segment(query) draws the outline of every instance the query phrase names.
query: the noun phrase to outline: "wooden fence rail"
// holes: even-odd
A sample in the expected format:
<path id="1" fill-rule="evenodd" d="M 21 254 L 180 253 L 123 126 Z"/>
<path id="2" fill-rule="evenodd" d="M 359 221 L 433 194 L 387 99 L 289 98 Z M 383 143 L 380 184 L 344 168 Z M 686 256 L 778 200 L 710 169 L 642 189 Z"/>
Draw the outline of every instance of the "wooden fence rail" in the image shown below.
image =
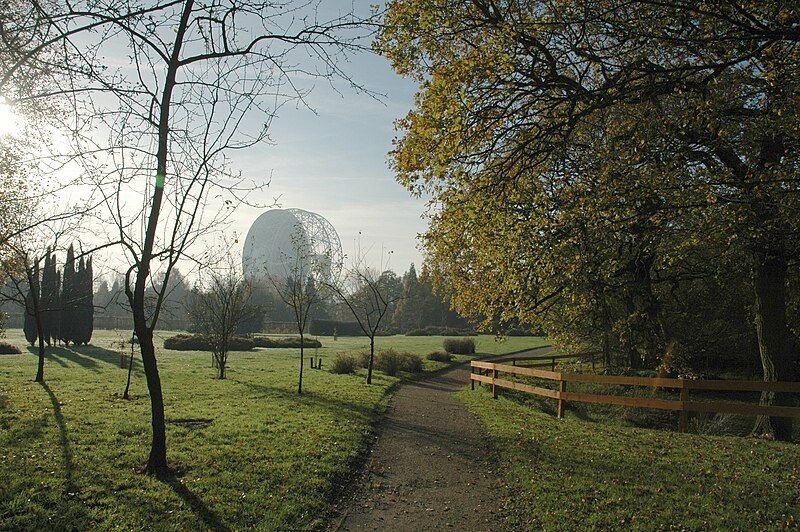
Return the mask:
<path id="1" fill-rule="evenodd" d="M 800 407 L 765 405 L 718 401 L 689 401 L 689 390 L 706 391 L 769 392 L 800 393 L 800 382 L 721 380 L 692 380 L 672 378 L 659 378 L 616 376 L 558 372 L 478 360 L 472 361 L 471 386 L 474 391 L 475 381 L 492 385 L 493 396 L 497 398 L 498 388 L 512 389 L 557 400 L 557 416 L 563 417 L 566 402 L 570 401 L 680 411 L 680 432 L 686 431 L 687 412 L 718 412 L 749 415 L 762 415 L 778 417 L 800 417 Z M 680 389 L 680 400 L 673 400 L 587 393 L 566 391 L 568 382 Z M 499 378 L 499 373 L 550 380 L 558 382 L 558 389 L 551 389 Z"/>
<path id="2" fill-rule="evenodd" d="M 561 360 L 590 360 L 594 371 L 596 362 L 602 353 L 599 351 L 589 351 L 576 354 L 550 354 L 540 355 L 534 354 L 526 356 L 512 355 L 505 357 L 493 359 L 495 363 L 510 362 L 514 367 L 519 362 L 527 362 L 534 361 L 534 364 L 526 364 L 525 367 L 551 367 L 551 371 L 555 371 L 556 361 Z"/>

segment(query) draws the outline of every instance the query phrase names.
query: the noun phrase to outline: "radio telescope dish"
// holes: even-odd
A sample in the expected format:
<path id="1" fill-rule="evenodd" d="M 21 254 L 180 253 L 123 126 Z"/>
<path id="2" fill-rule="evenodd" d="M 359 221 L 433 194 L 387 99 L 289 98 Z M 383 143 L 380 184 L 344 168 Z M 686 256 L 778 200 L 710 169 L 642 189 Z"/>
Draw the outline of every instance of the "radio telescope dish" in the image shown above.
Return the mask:
<path id="1" fill-rule="evenodd" d="M 300 209 L 274 209 L 263 213 L 254 221 L 246 236 L 243 252 L 243 271 L 245 276 L 255 279 L 284 279 L 296 274 L 307 276 L 312 269 L 319 273 L 319 277 L 325 281 L 332 281 L 338 278 L 342 268 L 343 256 L 341 243 L 337 232 L 327 219 L 318 214 Z"/>

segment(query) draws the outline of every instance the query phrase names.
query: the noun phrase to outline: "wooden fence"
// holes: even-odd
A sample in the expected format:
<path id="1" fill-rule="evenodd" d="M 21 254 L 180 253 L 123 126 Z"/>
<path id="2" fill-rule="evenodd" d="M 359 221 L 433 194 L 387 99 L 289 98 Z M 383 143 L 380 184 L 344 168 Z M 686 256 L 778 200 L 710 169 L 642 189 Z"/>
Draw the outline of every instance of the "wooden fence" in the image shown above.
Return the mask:
<path id="1" fill-rule="evenodd" d="M 497 398 L 498 388 L 507 388 L 557 400 L 557 415 L 560 419 L 564 414 L 565 403 L 569 401 L 680 411 L 679 430 L 685 432 L 688 412 L 718 412 L 749 415 L 763 415 L 777 417 L 800 417 L 800 407 L 766 405 L 719 401 L 690 401 L 689 394 L 691 390 L 704 391 L 769 392 L 800 393 L 800 382 L 721 380 L 692 380 L 672 378 L 659 378 L 616 376 L 558 372 L 478 360 L 472 361 L 471 385 L 474 391 L 475 382 L 491 384 L 493 395 Z M 679 389 L 680 395 L 678 400 L 610 395 L 567 391 L 568 382 Z M 550 380 L 558 382 L 558 389 L 551 389 L 499 378 L 499 373 Z"/>
<path id="2" fill-rule="evenodd" d="M 602 353 L 598 351 L 592 351 L 575 354 L 557 354 L 554 350 L 553 354 L 540 355 L 534 354 L 525 356 L 519 355 L 511 355 L 493 359 L 494 363 L 509 362 L 514 366 L 518 366 L 518 362 L 528 362 L 533 361 L 533 364 L 523 364 L 524 367 L 545 367 L 550 366 L 551 371 L 555 371 L 556 361 L 564 360 L 583 361 L 591 361 L 593 371 L 599 357 Z"/>

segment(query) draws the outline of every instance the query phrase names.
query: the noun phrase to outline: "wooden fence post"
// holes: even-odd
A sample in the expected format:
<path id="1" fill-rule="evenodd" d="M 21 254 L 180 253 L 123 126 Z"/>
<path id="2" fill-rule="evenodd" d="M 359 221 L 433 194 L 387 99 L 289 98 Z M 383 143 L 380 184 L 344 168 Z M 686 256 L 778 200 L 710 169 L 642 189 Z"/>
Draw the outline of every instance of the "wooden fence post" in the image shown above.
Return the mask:
<path id="1" fill-rule="evenodd" d="M 473 378 L 473 376 L 475 372 L 475 368 L 471 366 L 470 369 L 470 374 L 471 390 L 474 391 L 475 389 L 475 381 Z"/>
<path id="2" fill-rule="evenodd" d="M 679 420 L 679 431 L 682 433 L 686 432 L 687 426 L 687 412 L 685 408 L 688 400 L 688 395 L 689 391 L 685 384 L 685 380 L 681 379 L 681 385 L 680 398 L 681 408 Z"/>
<path id="3" fill-rule="evenodd" d="M 551 363 L 551 371 L 555 371 L 555 357 L 553 357 Z"/>
<path id="4" fill-rule="evenodd" d="M 498 398 L 497 385 L 496 387 L 495 380 L 496 380 L 498 375 L 498 371 L 495 369 L 493 369 L 492 378 L 492 388 L 493 398 L 496 399 Z"/>
<path id="5" fill-rule="evenodd" d="M 557 411 L 557 417 L 560 419 L 564 417 L 565 403 L 564 399 L 563 399 L 562 395 L 566 390 L 566 382 L 560 374 L 559 383 L 559 395 Z"/>

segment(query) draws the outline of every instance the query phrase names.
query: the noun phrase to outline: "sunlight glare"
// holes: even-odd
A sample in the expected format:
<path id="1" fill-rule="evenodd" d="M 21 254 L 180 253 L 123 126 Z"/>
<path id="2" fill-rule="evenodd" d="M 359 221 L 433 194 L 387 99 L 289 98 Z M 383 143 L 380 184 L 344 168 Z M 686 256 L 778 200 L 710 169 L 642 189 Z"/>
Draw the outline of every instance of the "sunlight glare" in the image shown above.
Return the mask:
<path id="1" fill-rule="evenodd" d="M 20 125 L 20 118 L 9 105 L 0 100 L 0 136 L 10 135 L 17 133 Z"/>

